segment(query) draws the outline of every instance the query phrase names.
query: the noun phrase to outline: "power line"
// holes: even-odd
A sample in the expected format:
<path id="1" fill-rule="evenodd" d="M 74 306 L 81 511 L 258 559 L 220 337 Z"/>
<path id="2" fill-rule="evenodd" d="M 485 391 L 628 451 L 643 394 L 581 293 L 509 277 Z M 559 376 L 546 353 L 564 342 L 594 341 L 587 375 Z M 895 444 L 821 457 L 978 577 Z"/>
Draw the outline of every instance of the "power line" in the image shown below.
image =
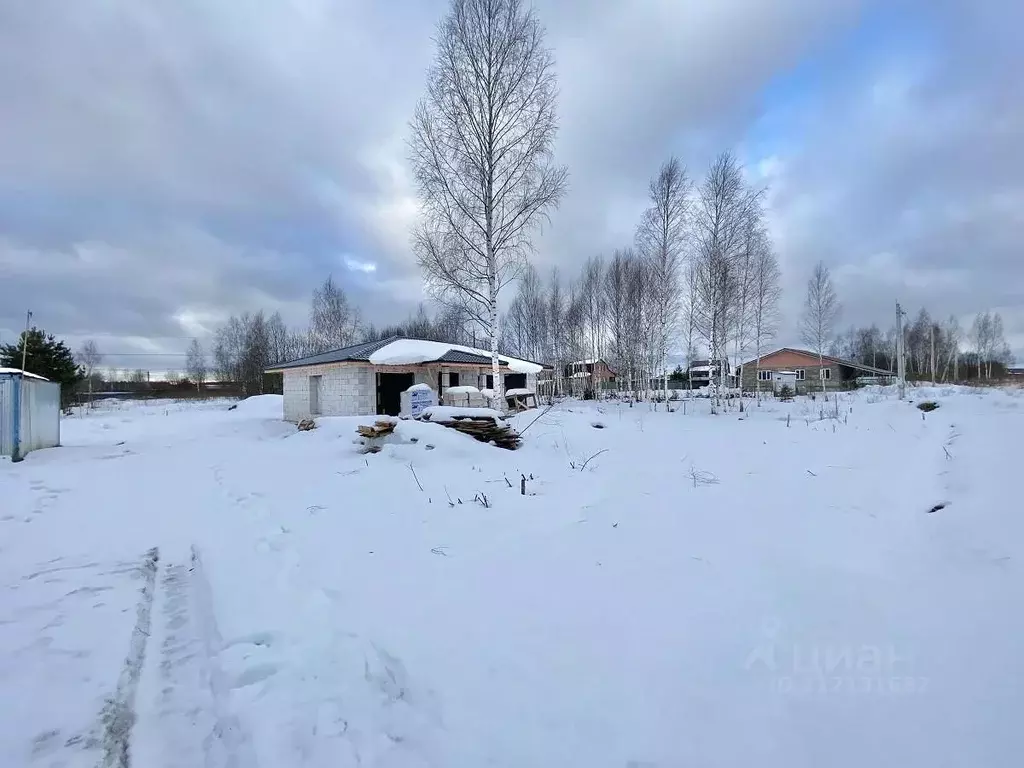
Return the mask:
<path id="1" fill-rule="evenodd" d="M 100 350 L 101 357 L 187 357 L 189 353 L 179 353 L 137 352 L 105 352 Z"/>

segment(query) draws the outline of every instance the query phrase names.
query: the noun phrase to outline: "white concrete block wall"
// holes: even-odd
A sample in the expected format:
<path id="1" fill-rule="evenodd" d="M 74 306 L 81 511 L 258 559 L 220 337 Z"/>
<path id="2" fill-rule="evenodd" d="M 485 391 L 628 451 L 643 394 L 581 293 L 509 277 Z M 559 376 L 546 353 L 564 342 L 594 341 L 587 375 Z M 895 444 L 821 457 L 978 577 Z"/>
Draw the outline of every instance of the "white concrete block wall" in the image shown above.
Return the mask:
<path id="1" fill-rule="evenodd" d="M 343 364 L 315 366 L 285 370 L 283 375 L 284 419 L 293 423 L 316 415 L 309 412 L 309 378 L 315 375 L 321 375 L 320 406 L 320 416 L 351 416 L 376 414 L 377 407 L 376 390 L 376 372 L 371 364 Z M 437 392 L 437 374 L 442 370 L 442 366 L 425 366 L 414 368 L 414 384 L 425 383 Z M 483 367 L 475 369 L 459 369 L 461 386 L 468 384 L 482 386 L 490 369 Z M 537 374 L 526 374 L 526 389 L 536 392 Z"/>
<path id="2" fill-rule="evenodd" d="M 283 377 L 284 415 L 286 421 L 295 422 L 318 415 L 327 416 L 345 416 L 372 415 L 376 413 L 376 377 L 372 366 L 365 364 L 339 364 L 333 365 L 315 366 L 286 370 Z M 310 377 L 320 375 L 320 414 L 310 414 Z"/>

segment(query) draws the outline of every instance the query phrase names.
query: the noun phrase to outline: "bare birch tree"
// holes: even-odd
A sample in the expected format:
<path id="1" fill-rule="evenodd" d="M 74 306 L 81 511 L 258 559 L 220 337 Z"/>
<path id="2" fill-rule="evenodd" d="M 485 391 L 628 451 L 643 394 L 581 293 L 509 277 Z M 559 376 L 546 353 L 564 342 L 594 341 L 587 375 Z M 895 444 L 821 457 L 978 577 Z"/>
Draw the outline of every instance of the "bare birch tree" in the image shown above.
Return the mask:
<path id="1" fill-rule="evenodd" d="M 765 235 L 761 225 L 761 209 L 754 199 L 747 211 L 744 226 L 743 241 L 736 265 L 735 307 L 731 315 L 729 324 L 734 343 L 734 357 L 739 388 L 739 403 L 740 411 L 745 410 L 742 395 L 743 362 L 753 335 L 754 286 L 758 256 Z"/>
<path id="2" fill-rule="evenodd" d="M 565 341 L 565 331 L 566 301 L 562 290 L 560 272 L 556 266 L 551 270 L 550 285 L 547 297 L 547 317 L 548 335 L 550 346 L 550 359 L 554 368 L 554 374 L 553 385 L 556 393 L 562 393 L 565 365 L 569 362 Z"/>
<path id="3" fill-rule="evenodd" d="M 614 369 L 619 373 L 618 380 L 621 389 L 622 374 L 626 371 L 625 331 L 626 321 L 626 289 L 631 251 L 616 250 L 605 273 L 604 280 L 605 315 L 611 361 Z"/>
<path id="4" fill-rule="evenodd" d="M 738 260 L 743 251 L 749 209 L 754 201 L 743 180 L 741 170 L 734 156 L 726 151 L 712 163 L 697 196 L 694 217 L 694 280 L 695 300 L 694 316 L 696 329 L 708 346 L 712 368 L 718 367 L 720 385 L 725 375 L 726 340 L 734 312 L 740 283 Z"/>
<path id="5" fill-rule="evenodd" d="M 984 361 L 991 346 L 992 328 L 992 317 L 988 311 L 978 314 L 973 322 L 970 334 L 971 341 L 974 347 L 977 363 L 977 376 L 981 380 L 984 369 Z"/>
<path id="6" fill-rule="evenodd" d="M 83 368 L 84 375 L 87 382 L 90 409 L 93 405 L 93 388 L 96 369 L 102 361 L 102 356 L 94 340 L 91 339 L 84 342 L 77 356 L 77 361 Z"/>
<path id="7" fill-rule="evenodd" d="M 822 372 L 824 351 L 833 336 L 836 322 L 840 312 L 840 304 L 832 283 L 830 273 L 824 263 L 819 261 L 815 267 L 808 283 L 803 312 L 801 317 L 800 326 L 801 339 L 819 355 L 819 376 L 823 393 L 826 389 L 824 376 Z"/>
<path id="8" fill-rule="evenodd" d="M 959 360 L 960 346 L 962 339 L 962 332 L 958 318 L 951 314 L 944 328 L 944 334 L 947 340 L 948 352 L 943 372 L 943 381 L 947 380 L 952 367 L 952 381 L 955 383 L 959 378 Z"/>
<path id="9" fill-rule="evenodd" d="M 309 342 L 310 354 L 315 354 L 345 347 L 355 343 L 359 327 L 359 311 L 351 306 L 343 289 L 329 276 L 320 287 L 314 290 L 310 314 Z"/>
<path id="10" fill-rule="evenodd" d="M 760 360 L 765 343 L 775 337 L 779 320 L 778 305 L 781 296 L 779 263 L 767 234 L 763 233 L 759 243 L 755 261 L 752 288 L 752 309 L 753 331 L 756 359 L 756 379 L 757 399 L 760 403 L 761 382 L 760 377 Z"/>
<path id="11" fill-rule="evenodd" d="M 449 12 L 438 28 L 436 57 L 428 75 L 427 91 L 412 120 L 411 155 L 424 217 L 413 243 L 430 292 L 442 302 L 454 302 L 468 310 L 489 334 L 496 398 L 500 400 L 498 298 L 502 288 L 517 276 L 530 248 L 532 235 L 559 200 L 567 185 L 567 169 L 552 164 L 552 148 L 557 131 L 555 63 L 535 11 L 519 0 L 452 0 Z"/>
<path id="12" fill-rule="evenodd" d="M 193 338 L 187 351 L 186 358 L 186 374 L 191 381 L 195 384 L 199 391 L 205 382 L 207 373 L 207 367 L 205 353 L 198 339 Z"/>
<path id="13" fill-rule="evenodd" d="M 685 277 L 686 289 L 683 300 L 683 318 L 685 337 L 685 353 L 687 366 L 688 396 L 692 396 L 693 382 L 693 368 L 696 351 L 695 337 L 696 333 L 696 321 L 697 299 L 696 284 L 697 268 L 695 263 L 691 263 L 685 266 Z"/>
<path id="14" fill-rule="evenodd" d="M 1000 313 L 996 312 L 992 317 L 987 354 L 986 378 L 991 378 L 992 374 L 992 365 L 993 361 L 1002 362 L 1006 356 L 1003 349 L 1006 345 L 1003 321 Z"/>
<path id="15" fill-rule="evenodd" d="M 269 343 L 269 359 L 271 364 L 281 363 L 293 359 L 289 332 L 279 311 L 274 313 L 267 319 L 267 331 Z M 299 357 L 301 353 L 294 356 Z"/>
<path id="16" fill-rule="evenodd" d="M 652 352 L 662 370 L 664 395 L 668 400 L 668 355 L 671 342 L 678 331 L 679 316 L 681 309 L 681 276 L 684 267 L 687 229 L 692 185 L 683 166 L 676 157 L 670 157 L 649 184 L 650 206 L 644 213 L 636 234 L 637 250 L 649 262 L 651 269 L 651 302 L 661 321 L 655 326 L 654 348 Z"/>
<path id="17" fill-rule="evenodd" d="M 599 257 L 592 257 L 585 263 L 580 283 L 579 294 L 584 331 L 582 358 L 594 361 L 592 382 L 595 397 L 599 397 L 604 383 L 598 375 L 598 361 L 602 360 L 605 343 L 605 324 L 606 300 L 603 288 L 604 270 L 603 260 Z"/>

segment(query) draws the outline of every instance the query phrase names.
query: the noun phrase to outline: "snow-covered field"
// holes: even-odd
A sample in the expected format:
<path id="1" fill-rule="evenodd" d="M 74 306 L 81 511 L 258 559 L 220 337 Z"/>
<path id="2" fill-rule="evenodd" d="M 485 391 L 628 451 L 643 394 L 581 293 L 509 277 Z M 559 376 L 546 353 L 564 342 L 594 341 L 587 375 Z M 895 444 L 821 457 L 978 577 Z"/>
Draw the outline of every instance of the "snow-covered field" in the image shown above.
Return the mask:
<path id="1" fill-rule="evenodd" d="M 623 404 L 562 403 L 526 429 L 521 450 L 506 452 L 437 425 L 403 421 L 378 454 L 360 455 L 354 427 L 371 419 L 323 419 L 311 433 L 280 422 L 280 400 L 270 396 L 240 403 L 111 403 L 62 422 L 63 448 L 32 453 L 22 464 L 0 463 L 0 672 L 4 705 L 0 726 L 0 766 L 396 766 L 764 766 L 1014 766 L 1024 753 L 1024 511 L 1021 487 L 1024 392 L 913 389 L 913 399 L 935 398 L 940 409 L 926 415 L 883 389 L 841 398 L 838 418 L 819 419 L 820 404 L 802 400 L 710 415 L 708 400 L 688 403 L 686 414 Z M 541 413 L 535 410 L 513 420 L 521 430 Z"/>

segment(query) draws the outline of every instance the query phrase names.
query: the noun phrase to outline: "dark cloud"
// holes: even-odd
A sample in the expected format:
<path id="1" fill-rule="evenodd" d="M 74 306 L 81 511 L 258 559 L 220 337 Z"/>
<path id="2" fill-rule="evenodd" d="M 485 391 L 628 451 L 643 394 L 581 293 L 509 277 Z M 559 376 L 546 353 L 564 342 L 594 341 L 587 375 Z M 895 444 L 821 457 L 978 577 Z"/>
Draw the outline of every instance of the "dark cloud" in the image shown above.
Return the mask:
<path id="1" fill-rule="evenodd" d="M 390 2 L 187 0 L 164 3 L 41 0 L 0 4 L 0 334 L 14 334 L 27 304 L 41 325 L 73 337 L 103 336 L 108 347 L 177 352 L 229 314 L 262 307 L 300 323 L 313 285 L 332 271 L 373 321 L 382 322 L 410 310 L 423 295 L 407 239 L 416 209 L 405 161 L 406 123 L 423 85 L 434 25 L 446 9 L 443 0 Z M 767 141 L 757 134 L 778 104 L 764 102 L 766 89 L 802 63 L 824 55 L 885 4 L 818 0 L 605 3 L 592 0 L 538 1 L 559 64 L 562 125 L 557 156 L 570 167 L 572 189 L 538 242 L 538 262 L 572 271 L 584 259 L 630 241 L 648 178 L 667 154 L 680 153 L 696 174 L 720 148 L 736 146 L 772 183 L 772 223 L 787 269 L 787 310 L 794 317 L 804 275 L 817 257 L 834 265 L 850 320 L 884 319 L 897 289 L 907 304 L 927 304 L 940 314 L 1003 307 L 1018 350 L 1024 347 L 1020 265 L 1021 156 L 1012 145 L 1021 128 L 1021 96 L 1010 73 L 1021 70 L 1011 3 L 898 4 L 909 19 L 926 18 L 936 37 L 914 57 L 852 49 L 857 74 L 830 82 L 784 122 L 789 134 Z"/>

